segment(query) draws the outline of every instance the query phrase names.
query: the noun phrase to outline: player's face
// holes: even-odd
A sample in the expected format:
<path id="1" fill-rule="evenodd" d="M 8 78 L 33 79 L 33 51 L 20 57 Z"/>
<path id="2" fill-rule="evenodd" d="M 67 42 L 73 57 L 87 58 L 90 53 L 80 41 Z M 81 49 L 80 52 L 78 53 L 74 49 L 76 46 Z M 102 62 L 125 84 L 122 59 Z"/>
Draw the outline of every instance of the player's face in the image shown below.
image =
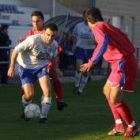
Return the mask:
<path id="1" fill-rule="evenodd" d="M 47 44 L 50 44 L 53 40 L 57 33 L 57 31 L 53 31 L 48 28 L 47 28 L 44 33 L 44 39 Z"/>
<path id="2" fill-rule="evenodd" d="M 38 16 L 32 16 L 31 20 L 32 22 L 33 28 L 38 31 L 39 30 L 41 30 L 43 28 L 44 24 L 44 20 L 40 19 L 42 18 Z"/>

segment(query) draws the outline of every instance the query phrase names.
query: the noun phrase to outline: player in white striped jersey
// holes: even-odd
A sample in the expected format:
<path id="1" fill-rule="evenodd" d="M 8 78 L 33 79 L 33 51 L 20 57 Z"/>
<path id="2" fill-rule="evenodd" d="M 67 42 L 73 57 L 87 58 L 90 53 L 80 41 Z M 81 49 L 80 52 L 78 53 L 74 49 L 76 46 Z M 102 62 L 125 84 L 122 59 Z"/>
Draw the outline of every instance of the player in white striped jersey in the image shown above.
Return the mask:
<path id="1" fill-rule="evenodd" d="M 32 102 L 32 98 L 34 94 L 34 83 L 37 79 L 38 80 L 42 91 L 41 105 L 42 105 L 41 109 L 40 122 L 47 122 L 47 119 L 51 104 L 51 87 L 50 80 L 48 74 L 48 70 L 46 66 L 46 61 L 48 64 L 51 60 L 55 66 L 56 65 L 57 53 L 57 47 L 58 45 L 54 38 L 57 33 L 57 29 L 58 30 L 56 25 L 52 23 L 45 25 L 45 32 L 42 34 L 37 34 L 29 37 L 15 47 L 12 53 L 11 58 L 10 64 L 8 72 L 8 76 L 13 77 L 14 75 L 14 70 L 16 61 L 17 59 L 18 67 L 18 72 L 22 85 L 23 90 L 24 88 L 24 96 L 22 96 L 22 100 L 23 108 Z M 23 118 L 26 119 L 24 115 L 23 113 Z"/>
<path id="2" fill-rule="evenodd" d="M 88 61 L 88 60 L 91 56 L 96 44 L 95 40 L 93 39 L 93 35 L 87 23 L 85 16 L 85 12 L 83 12 L 83 15 L 84 21 L 77 24 L 75 27 L 73 31 L 73 50 L 75 50 L 76 56 L 76 66 L 75 83 L 73 93 L 74 94 L 82 95 L 81 94 L 83 93 L 83 89 L 85 86 L 88 80 L 90 73 L 86 73 L 82 74 L 79 69 L 80 69 L 80 65 Z"/>

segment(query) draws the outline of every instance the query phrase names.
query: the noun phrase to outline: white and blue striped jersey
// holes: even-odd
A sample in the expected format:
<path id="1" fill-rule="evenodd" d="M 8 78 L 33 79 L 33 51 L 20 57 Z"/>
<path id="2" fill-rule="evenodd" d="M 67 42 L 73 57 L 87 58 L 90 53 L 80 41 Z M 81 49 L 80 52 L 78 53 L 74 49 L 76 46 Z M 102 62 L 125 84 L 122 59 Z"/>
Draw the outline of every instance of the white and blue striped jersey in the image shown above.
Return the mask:
<path id="1" fill-rule="evenodd" d="M 76 39 L 76 46 L 81 48 L 84 49 L 94 49 L 96 44 L 94 39 L 93 32 L 92 34 L 91 30 L 88 25 L 85 24 L 85 22 L 82 22 L 78 23 L 75 27 L 73 31 L 73 35 Z"/>
<path id="2" fill-rule="evenodd" d="M 29 69 L 33 69 L 40 68 L 48 64 L 53 58 L 57 57 L 57 49 L 58 45 L 56 41 L 54 40 L 50 43 L 52 44 L 46 44 L 43 39 L 43 34 L 38 34 L 31 36 L 27 37 L 24 41 L 17 45 L 14 49 L 19 52 L 17 59 L 17 62 L 23 67 Z"/>

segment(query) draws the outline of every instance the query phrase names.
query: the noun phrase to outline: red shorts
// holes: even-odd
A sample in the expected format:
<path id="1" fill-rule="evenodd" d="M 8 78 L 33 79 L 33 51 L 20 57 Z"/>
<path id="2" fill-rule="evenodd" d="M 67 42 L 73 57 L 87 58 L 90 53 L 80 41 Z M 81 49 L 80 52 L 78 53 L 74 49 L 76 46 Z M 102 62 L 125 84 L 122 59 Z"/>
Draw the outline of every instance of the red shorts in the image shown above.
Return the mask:
<path id="1" fill-rule="evenodd" d="M 133 92 L 135 87 L 135 83 L 138 72 L 138 66 L 136 58 L 133 56 L 129 56 L 128 58 L 116 61 L 115 60 L 112 64 L 111 62 L 111 72 L 108 78 L 108 80 L 112 83 L 112 87 L 118 87 L 118 86 L 122 89 L 129 92 Z"/>

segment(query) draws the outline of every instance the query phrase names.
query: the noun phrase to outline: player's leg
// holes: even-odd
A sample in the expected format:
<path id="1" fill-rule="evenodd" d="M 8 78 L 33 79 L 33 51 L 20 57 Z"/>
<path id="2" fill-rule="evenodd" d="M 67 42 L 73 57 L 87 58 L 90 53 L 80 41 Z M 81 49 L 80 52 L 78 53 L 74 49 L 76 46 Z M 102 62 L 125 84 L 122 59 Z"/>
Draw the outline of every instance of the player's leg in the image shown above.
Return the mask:
<path id="1" fill-rule="evenodd" d="M 76 53 L 75 51 L 76 61 L 76 66 L 75 77 L 75 81 L 73 90 L 73 94 L 77 94 L 81 79 L 82 75 L 82 73 L 80 71 L 80 65 L 83 64 L 83 59 L 84 55 L 83 57 L 84 53 L 84 52 L 82 48 L 78 47 L 76 47 Z"/>
<path id="2" fill-rule="evenodd" d="M 114 109 L 115 107 L 117 111 L 120 115 L 122 119 L 128 127 L 127 130 L 129 127 L 129 131 L 131 129 L 134 129 L 134 133 L 136 132 L 137 134 L 138 129 L 136 124 L 133 118 L 131 111 L 129 107 L 124 101 L 122 97 L 123 97 L 123 93 L 121 91 L 119 87 L 115 89 L 114 87 L 111 91 L 110 97 L 112 105 L 113 107 L 114 105 Z"/>
<path id="3" fill-rule="evenodd" d="M 83 64 L 83 60 L 81 59 L 77 59 L 76 62 L 76 67 L 75 78 L 75 82 L 73 92 L 73 94 L 77 94 L 78 92 L 78 91 L 80 84 L 82 76 L 82 74 L 79 69 L 80 69 L 80 65 Z"/>
<path id="4" fill-rule="evenodd" d="M 127 59 L 124 66 L 125 78 L 126 79 L 127 79 L 125 83 L 122 87 L 123 91 L 125 91 L 130 92 L 130 93 L 134 91 L 135 87 L 136 80 L 138 72 L 138 66 L 136 58 L 133 56 L 131 57 L 128 58 L 130 59 Z M 122 110 L 124 110 L 123 112 L 126 114 L 121 114 L 124 116 L 124 119 L 126 123 L 128 126 L 127 128 L 124 136 L 127 137 L 133 137 L 139 133 L 138 131 L 138 127 L 133 118 L 129 107 L 128 106 L 125 102 L 121 103 L 125 105 L 124 106 Z M 126 115 L 126 118 L 125 116 Z"/>
<path id="5" fill-rule="evenodd" d="M 81 95 L 83 92 L 83 90 L 88 81 L 90 73 L 88 72 L 89 73 L 84 73 L 82 74 L 79 86 L 78 90 L 78 94 Z"/>
<path id="6" fill-rule="evenodd" d="M 24 94 L 22 96 L 22 108 L 23 112 L 20 117 L 25 120 L 28 121 L 31 119 L 26 118 L 24 112 L 25 107 L 31 103 L 32 102 L 32 98 L 34 94 L 34 89 L 33 84 L 29 83 L 22 85 L 22 89 L 24 90 Z"/>
<path id="7" fill-rule="evenodd" d="M 45 75 L 39 78 L 39 83 L 42 90 L 42 95 L 43 93 L 41 100 L 41 105 L 42 105 L 41 109 L 40 122 L 46 122 L 48 117 L 49 109 L 50 111 L 52 97 L 51 96 L 51 85 L 50 81 L 49 76 Z"/>
<path id="8" fill-rule="evenodd" d="M 24 108 L 29 104 L 32 102 L 32 98 L 34 94 L 34 89 L 33 84 L 35 80 L 34 74 L 33 76 L 31 70 L 30 71 L 18 65 L 18 72 L 22 86 L 23 92 L 24 90 L 24 94 L 22 96 L 22 110 L 24 111 Z M 25 118 L 24 112 L 23 112 L 21 116 L 21 118 Z"/>
<path id="9" fill-rule="evenodd" d="M 34 94 L 34 88 L 32 83 L 28 83 L 23 85 L 22 86 L 23 91 L 24 89 L 24 94 L 22 96 L 22 113 L 20 117 L 23 119 L 25 119 L 27 121 L 31 120 L 27 118 L 26 119 L 24 112 L 25 107 L 32 102 L 32 98 Z"/>
<path id="10" fill-rule="evenodd" d="M 52 78 L 52 82 L 53 86 L 56 96 L 56 100 L 59 101 L 64 97 L 63 89 L 62 88 L 62 84 L 57 73 L 56 69 L 55 69 L 51 67 L 49 72 L 49 76 Z"/>
<path id="11" fill-rule="evenodd" d="M 108 135 L 115 135 L 119 134 L 124 133 L 124 129 L 125 131 L 124 127 L 120 114 L 118 113 L 116 109 L 112 103 L 111 98 L 110 100 L 110 96 L 112 88 L 112 84 L 108 79 L 103 89 L 103 93 L 104 93 L 109 106 L 113 116 L 115 123 L 114 127 L 111 129 L 112 130 L 108 132 Z"/>
<path id="12" fill-rule="evenodd" d="M 28 104 L 30 104 L 32 102 L 32 98 L 34 94 L 34 87 L 32 83 L 27 83 L 23 85 L 22 86 L 23 91 L 24 89 L 24 94 L 22 96 L 22 103 L 24 109 Z"/>
<path id="13" fill-rule="evenodd" d="M 64 97 L 64 92 L 63 91 L 62 84 L 59 78 L 59 74 L 57 70 L 53 68 L 51 68 L 49 72 L 49 76 L 50 75 L 52 79 L 52 83 L 54 90 L 54 91 L 56 95 L 57 109 L 61 111 L 62 110 L 66 107 L 67 107 L 67 104 L 63 101 Z"/>
<path id="14" fill-rule="evenodd" d="M 83 92 L 83 90 L 87 83 L 90 75 L 90 72 L 86 72 L 88 73 L 82 73 L 81 78 L 79 85 L 78 92 L 80 96 Z M 78 57 L 82 60 L 81 63 L 84 63 L 88 61 L 89 59 L 90 58 L 91 58 L 93 51 L 93 49 L 84 49 L 82 50 L 82 54 L 81 58 L 80 56 Z M 79 65 L 77 69 L 79 69 L 80 66 Z"/>
<path id="15" fill-rule="evenodd" d="M 123 97 L 123 92 L 121 92 L 121 88 L 125 85 L 126 78 L 128 81 L 129 79 L 128 75 L 130 76 L 131 76 L 131 73 L 135 73 L 136 73 L 135 64 L 133 60 L 131 63 L 133 68 L 131 68 L 131 72 L 127 73 L 126 72 L 125 68 L 126 62 L 127 61 L 122 60 L 118 62 L 118 65 L 116 62 L 116 66 L 118 66 L 113 68 L 115 68 L 115 69 L 112 71 L 115 71 L 112 75 L 112 78 L 111 76 L 109 77 L 112 81 L 111 77 L 112 79 L 113 77 L 115 82 L 112 82 L 112 86 L 110 94 L 110 100 L 112 104 L 113 107 L 116 108 L 117 111 L 121 117 L 128 127 L 125 134 L 126 137 L 132 137 L 136 135 L 138 131 L 138 128 L 134 120 L 130 109 L 128 105 L 124 102 Z M 136 79 L 136 74 L 134 78 L 134 75 L 133 78 Z M 116 67 L 118 69 L 116 72 Z M 128 65 L 130 65 L 129 62 Z M 120 69 L 119 66 L 120 66 L 121 66 Z M 132 80 L 134 81 L 136 80 Z"/>

